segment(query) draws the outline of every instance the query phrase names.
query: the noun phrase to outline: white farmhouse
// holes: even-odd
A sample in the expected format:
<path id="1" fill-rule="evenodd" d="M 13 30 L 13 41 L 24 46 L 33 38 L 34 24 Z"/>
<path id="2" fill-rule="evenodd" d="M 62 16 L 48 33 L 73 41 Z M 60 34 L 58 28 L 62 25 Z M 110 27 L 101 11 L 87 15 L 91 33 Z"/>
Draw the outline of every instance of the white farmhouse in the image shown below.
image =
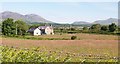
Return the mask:
<path id="1" fill-rule="evenodd" d="M 37 27 L 34 31 L 33 35 L 41 35 L 41 32 Z"/>
<path id="2" fill-rule="evenodd" d="M 29 32 L 33 35 L 37 35 L 36 36 L 45 34 L 48 35 L 52 34 L 53 35 L 54 34 L 52 26 L 40 26 L 36 28 L 31 28 L 27 31 Z"/>

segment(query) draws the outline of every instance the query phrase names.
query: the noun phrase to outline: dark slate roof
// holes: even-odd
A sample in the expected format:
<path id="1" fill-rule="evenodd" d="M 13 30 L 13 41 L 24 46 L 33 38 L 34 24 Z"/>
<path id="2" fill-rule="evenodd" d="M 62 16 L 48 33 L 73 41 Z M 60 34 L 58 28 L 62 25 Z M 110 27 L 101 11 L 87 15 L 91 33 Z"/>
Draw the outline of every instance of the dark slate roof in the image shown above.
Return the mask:
<path id="1" fill-rule="evenodd" d="M 31 28 L 27 31 L 29 32 L 33 32 L 36 28 Z"/>
<path id="2" fill-rule="evenodd" d="M 47 28 L 48 27 L 50 27 L 50 29 L 54 29 L 50 26 L 41 26 L 37 27 L 39 30 L 43 30 Z M 31 28 L 27 31 L 29 32 L 33 32 L 36 28 Z"/>

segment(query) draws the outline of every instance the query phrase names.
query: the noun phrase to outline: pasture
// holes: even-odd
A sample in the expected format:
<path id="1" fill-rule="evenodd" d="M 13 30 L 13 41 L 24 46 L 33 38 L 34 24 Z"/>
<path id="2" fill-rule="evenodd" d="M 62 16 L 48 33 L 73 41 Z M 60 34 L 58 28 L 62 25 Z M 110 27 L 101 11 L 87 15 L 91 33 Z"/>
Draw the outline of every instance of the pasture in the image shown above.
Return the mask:
<path id="1" fill-rule="evenodd" d="M 108 59 L 109 60 L 113 59 L 114 61 L 117 57 L 118 59 L 118 36 L 110 35 L 105 35 L 89 34 L 65 34 L 63 35 L 50 35 L 34 36 L 24 36 L 26 37 L 47 38 L 70 38 L 70 36 L 75 35 L 79 38 L 76 40 L 34 40 L 26 39 L 10 38 L 1 38 L 2 42 L 1 41 L 2 45 L 4 45 L 10 47 L 12 47 L 16 49 L 20 48 L 21 49 L 25 49 L 38 48 L 41 50 L 39 51 L 50 52 L 55 52 L 53 51 L 59 52 L 63 52 L 61 53 L 59 54 L 64 57 L 64 54 L 68 53 L 73 54 L 75 55 L 70 58 L 74 59 L 73 58 L 75 59 L 76 57 L 76 60 L 72 60 L 70 61 L 75 62 L 81 59 L 83 60 L 87 58 L 90 58 L 87 60 L 93 59 L 91 58 L 95 58 L 99 59 L 98 58 L 102 60 Z"/>
<path id="2" fill-rule="evenodd" d="M 17 38 L 24 39 L 29 39 L 32 40 L 30 39 L 35 40 L 71 40 L 71 36 L 76 36 L 77 37 L 76 40 L 118 40 L 118 36 L 116 35 L 108 35 L 94 34 L 87 34 L 83 33 L 75 34 L 69 34 L 63 33 L 62 35 L 58 34 L 52 35 L 48 35 L 34 36 L 29 36 L 31 35 L 26 36 L 22 37 L 24 36 L 20 36 Z"/>

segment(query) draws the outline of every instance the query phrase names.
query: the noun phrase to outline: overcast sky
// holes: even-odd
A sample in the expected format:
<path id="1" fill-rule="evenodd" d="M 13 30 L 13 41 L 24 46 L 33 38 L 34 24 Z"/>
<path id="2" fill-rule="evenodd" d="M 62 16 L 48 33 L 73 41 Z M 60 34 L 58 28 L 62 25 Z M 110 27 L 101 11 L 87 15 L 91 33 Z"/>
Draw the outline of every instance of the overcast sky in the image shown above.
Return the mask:
<path id="1" fill-rule="evenodd" d="M 0 7 L 1 11 L 0 12 L 7 11 L 17 12 L 21 14 L 35 14 L 39 15 L 44 18 L 48 20 L 53 21 L 59 23 L 71 23 L 75 21 L 83 21 L 92 22 L 96 20 L 99 20 L 111 18 L 117 18 L 118 16 L 118 2 L 5 2 L 3 3 L 2 1 L 1 5 L 1 9 Z"/>

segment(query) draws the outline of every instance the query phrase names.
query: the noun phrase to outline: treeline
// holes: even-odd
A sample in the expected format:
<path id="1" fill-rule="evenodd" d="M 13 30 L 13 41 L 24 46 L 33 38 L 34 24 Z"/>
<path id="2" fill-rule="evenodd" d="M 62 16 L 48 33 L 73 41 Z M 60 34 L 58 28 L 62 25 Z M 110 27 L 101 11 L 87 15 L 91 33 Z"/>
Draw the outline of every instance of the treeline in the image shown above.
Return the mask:
<path id="1" fill-rule="evenodd" d="M 76 27 L 72 27 L 64 28 L 65 27 L 61 28 L 55 28 L 55 32 L 58 33 L 62 34 L 63 33 L 72 33 L 70 34 L 79 33 L 87 33 L 100 34 L 113 34 L 120 35 L 120 27 L 114 23 L 113 23 L 109 25 L 106 25 L 94 24 L 88 27 L 89 26 L 85 26 L 80 28 Z"/>
<path id="2" fill-rule="evenodd" d="M 94 24 L 88 27 L 89 26 L 85 26 L 82 28 L 78 28 L 82 26 L 75 26 L 73 27 L 69 25 L 62 26 L 62 28 L 57 26 L 56 28 L 55 25 L 53 25 L 54 29 L 55 34 L 56 33 L 61 33 L 59 34 L 65 33 L 69 33 L 67 34 L 71 33 L 69 34 L 74 33 L 89 33 L 104 34 L 113 34 L 120 35 L 120 27 L 114 23 L 113 23 L 109 25 L 106 25 Z M 9 19 L 5 19 L 0 25 L 0 28 L 2 28 L 2 34 L 8 36 L 12 36 L 19 35 L 24 36 L 25 35 L 29 35 L 29 33 L 27 31 L 30 29 L 28 28 L 33 28 L 34 26 L 34 28 L 39 26 L 50 25 L 48 24 L 37 24 L 29 25 L 25 23 L 25 22 L 21 20 L 16 20 L 15 22 L 15 20 L 11 18 L 7 18 Z"/>
<path id="3" fill-rule="evenodd" d="M 15 21 L 11 18 L 7 18 L 9 19 L 5 19 L 2 23 L 2 34 L 8 36 L 22 35 L 25 35 L 26 34 L 28 29 L 29 29 L 29 27 L 26 23 L 21 20 L 17 20 Z"/>
<path id="4" fill-rule="evenodd" d="M 0 27 L 2 30 L 1 29 L 2 35 L 9 36 L 21 36 L 30 35 L 32 34 L 28 33 L 28 30 L 31 28 L 37 28 L 39 26 L 49 25 L 44 23 L 32 24 L 33 25 L 28 24 L 21 20 L 15 20 L 11 18 L 6 18 L 8 19 L 3 20 L 1 24 L 0 22 Z"/>
<path id="5" fill-rule="evenodd" d="M 114 23 L 113 23 L 109 25 L 105 25 L 95 24 L 88 28 L 89 27 L 83 27 L 82 33 L 83 32 L 84 33 L 90 33 L 103 34 L 113 34 L 120 35 L 120 27 L 118 26 Z"/>

